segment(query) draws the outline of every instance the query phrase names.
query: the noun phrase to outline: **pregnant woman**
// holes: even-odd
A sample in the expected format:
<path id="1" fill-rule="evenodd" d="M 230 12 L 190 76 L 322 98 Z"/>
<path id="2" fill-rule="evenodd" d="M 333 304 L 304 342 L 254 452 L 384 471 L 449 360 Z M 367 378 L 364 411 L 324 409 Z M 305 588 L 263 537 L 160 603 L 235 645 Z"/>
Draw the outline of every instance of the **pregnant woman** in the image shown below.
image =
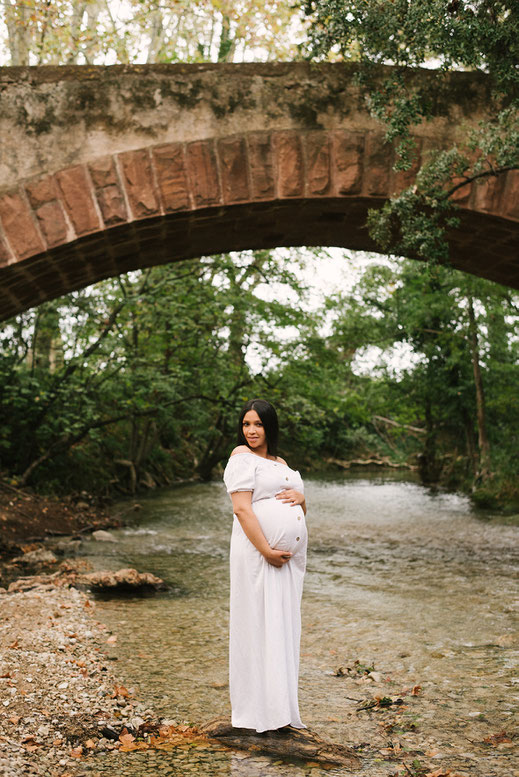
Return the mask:
<path id="1" fill-rule="evenodd" d="M 234 513 L 230 557 L 231 588 L 230 601 L 230 690 L 233 727 L 254 729 L 258 732 L 277 729 L 290 725 L 297 728 L 305 728 L 300 718 L 298 704 L 298 678 L 301 623 L 300 608 L 306 561 L 307 533 L 305 521 L 306 508 L 303 482 L 299 473 L 291 468 L 277 454 L 278 422 L 275 408 L 266 400 L 254 399 L 246 403 L 240 415 L 238 427 L 238 447 L 234 448 L 224 473 L 224 481 L 232 500 Z"/>

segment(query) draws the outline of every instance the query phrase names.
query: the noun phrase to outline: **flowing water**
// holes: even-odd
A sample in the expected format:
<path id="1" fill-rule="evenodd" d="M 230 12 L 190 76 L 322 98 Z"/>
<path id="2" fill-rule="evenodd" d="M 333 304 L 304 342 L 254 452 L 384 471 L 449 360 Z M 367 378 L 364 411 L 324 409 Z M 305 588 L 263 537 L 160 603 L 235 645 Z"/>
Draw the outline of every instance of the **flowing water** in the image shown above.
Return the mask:
<path id="1" fill-rule="evenodd" d="M 308 506 L 309 551 L 302 610 L 303 628 L 300 675 L 300 705 L 303 721 L 324 738 L 355 747 L 361 756 L 360 774 L 381 777 L 404 772 L 404 761 L 412 774 L 425 774 L 427 770 L 490 777 L 519 777 L 519 763 L 516 752 L 519 636 L 517 617 L 519 602 L 515 566 L 519 544 L 519 529 L 473 510 L 465 496 L 433 491 L 392 474 L 381 477 L 305 478 Z M 106 651 L 117 660 L 117 675 L 165 719 L 198 724 L 229 714 L 227 675 L 228 591 L 228 550 L 232 515 L 230 501 L 220 481 L 161 490 L 144 499 L 130 526 L 113 532 L 117 543 L 85 542 L 83 551 L 96 569 L 130 567 L 162 577 L 170 588 L 152 596 L 97 600 L 96 615 L 118 638 Z M 235 776 L 325 774 L 314 765 L 292 764 L 209 748 L 193 748 L 175 751 L 96 755 L 88 763 L 89 774 L 150 775 L 210 774 Z M 378 697 L 404 701 L 363 711 L 358 706 Z M 337 768 L 327 774 L 347 774 Z"/>

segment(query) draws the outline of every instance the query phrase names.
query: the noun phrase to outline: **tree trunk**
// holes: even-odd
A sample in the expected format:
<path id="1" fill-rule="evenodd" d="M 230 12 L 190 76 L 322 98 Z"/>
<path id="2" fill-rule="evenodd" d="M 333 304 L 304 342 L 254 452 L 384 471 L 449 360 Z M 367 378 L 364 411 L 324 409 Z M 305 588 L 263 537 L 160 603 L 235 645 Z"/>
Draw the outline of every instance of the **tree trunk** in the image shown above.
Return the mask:
<path id="1" fill-rule="evenodd" d="M 222 27 L 217 58 L 219 62 L 227 62 L 232 61 L 232 56 L 234 48 L 234 41 L 231 34 L 230 19 L 228 15 L 222 15 Z"/>
<path id="2" fill-rule="evenodd" d="M 478 475 L 478 458 L 475 444 L 474 431 L 472 419 L 468 412 L 464 412 L 464 425 L 466 440 L 466 446 L 467 454 L 470 464 L 471 474 L 475 479 Z"/>
<path id="3" fill-rule="evenodd" d="M 468 303 L 469 339 L 471 351 L 476 397 L 478 434 L 479 460 L 479 477 L 483 480 L 487 480 L 491 473 L 490 466 L 490 446 L 486 426 L 486 409 L 484 391 L 480 364 L 478 334 L 472 295 L 468 295 L 467 299 Z"/>
<path id="4" fill-rule="evenodd" d="M 439 479 L 440 469 L 437 458 L 437 452 L 436 441 L 437 433 L 433 414 L 430 384 L 431 382 L 431 373 L 434 367 L 429 357 L 426 380 L 427 382 L 424 405 L 425 421 L 426 432 L 423 451 L 419 458 L 419 470 L 422 481 L 426 484 L 436 483 Z"/>
<path id="5" fill-rule="evenodd" d="M 420 465 L 420 469 L 422 480 L 426 483 L 436 482 L 437 478 L 436 445 L 436 435 L 432 413 L 430 398 L 427 396 L 425 406 L 426 435 L 424 449 Z"/>
<path id="6" fill-rule="evenodd" d="M 148 48 L 146 62 L 149 63 L 154 63 L 159 61 L 159 55 L 164 42 L 164 33 L 165 33 L 162 14 L 161 10 L 157 8 L 153 12 L 151 16 L 150 41 Z"/>
<path id="7" fill-rule="evenodd" d="M 67 60 L 68 64 L 77 63 L 78 61 L 78 55 L 82 53 L 78 45 L 78 41 L 80 36 L 82 22 L 87 6 L 86 0 L 81 1 L 83 2 L 77 2 L 73 4 L 72 19 L 71 18 L 70 32 L 73 43 L 73 48 Z"/>
<path id="8" fill-rule="evenodd" d="M 30 48 L 28 40 L 29 32 L 26 18 L 28 10 L 24 5 L 20 5 L 14 0 L 6 0 L 5 7 L 5 18 L 8 34 L 8 42 L 12 66 L 24 66 L 29 65 L 29 50 Z"/>

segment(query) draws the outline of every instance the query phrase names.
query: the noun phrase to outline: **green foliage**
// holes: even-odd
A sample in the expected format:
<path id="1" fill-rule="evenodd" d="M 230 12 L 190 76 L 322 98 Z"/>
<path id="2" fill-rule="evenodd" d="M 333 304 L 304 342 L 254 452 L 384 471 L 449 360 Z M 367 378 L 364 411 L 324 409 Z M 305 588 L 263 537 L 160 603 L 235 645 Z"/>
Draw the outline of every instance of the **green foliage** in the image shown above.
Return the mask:
<path id="1" fill-rule="evenodd" d="M 511 503 L 517 498 L 517 431 L 519 427 L 517 322 L 519 315 L 517 295 L 501 287 L 439 266 L 388 260 L 369 264 L 350 294 L 330 293 L 318 313 L 310 310 L 299 271 L 309 254 L 293 251 L 290 255 L 260 251 L 188 261 L 122 276 L 39 307 L 5 324 L 0 334 L 0 461 L 4 476 L 42 490 L 64 493 L 72 491 L 125 492 L 196 475 L 207 479 L 234 445 L 236 415 L 243 402 L 253 396 L 266 396 L 277 406 L 282 420 L 281 453 L 300 466 L 320 467 L 329 459 L 342 460 L 388 456 L 394 462 L 418 463 L 424 479 L 469 488 L 476 482 L 478 500 L 493 503 L 502 498 Z M 492 476 L 483 483 L 480 473 L 480 450 L 469 303 L 473 306 L 485 400 Z M 394 348 L 406 348 L 407 358 L 397 371 L 391 365 Z M 378 367 L 369 349 L 374 349 L 388 360 Z M 369 369 L 360 367 L 367 353 Z"/>
<path id="2" fill-rule="evenodd" d="M 385 252 L 436 261 L 447 261 L 449 251 L 445 234 L 447 229 L 457 225 L 452 195 L 460 188 L 474 181 L 501 175 L 519 166 L 519 6 L 516 2 L 419 0 L 307 0 L 301 4 L 311 23 L 306 53 L 316 59 L 336 58 L 360 62 L 359 78 L 370 113 L 385 124 L 387 140 L 395 142 L 398 156 L 395 169 L 409 169 L 413 163 L 414 147 L 411 131 L 413 127 L 432 118 L 433 112 L 430 95 L 411 77 L 413 69 L 434 66 L 439 84 L 448 85 L 449 73 L 460 70 L 479 71 L 485 74 L 490 85 L 489 119 L 469 133 L 464 147 L 447 149 L 426 158 L 413 186 L 390 200 L 380 211 L 370 211 L 369 222 L 371 235 Z M 373 82 L 373 65 L 389 64 L 394 67 L 381 84 Z"/>
<path id="3" fill-rule="evenodd" d="M 270 252 L 262 251 L 180 263 L 122 276 L 45 305 L 8 323 L 4 328 L 0 374 L 0 448 L 3 466 L 13 478 L 39 485 L 55 483 L 55 469 L 66 471 L 67 487 L 84 487 L 80 474 L 86 471 L 99 489 L 119 480 L 136 487 L 152 461 L 159 479 L 166 480 L 176 471 L 190 476 L 194 469 L 207 478 L 215 464 L 225 455 L 234 431 L 236 407 L 242 404 L 242 391 L 253 391 L 258 381 L 245 358 L 255 350 L 259 369 L 273 359 L 284 359 L 286 348 L 274 334 L 282 327 L 297 327 L 305 317 L 297 301 L 304 291 L 291 269 L 279 263 Z M 281 303 L 275 294 L 260 296 L 259 286 L 286 289 L 289 301 Z M 176 454 L 188 439 L 188 458 Z"/>
<path id="4" fill-rule="evenodd" d="M 516 431 L 519 415 L 514 389 L 518 376 L 516 327 L 518 320 L 517 295 L 504 288 L 441 266 L 419 269 L 413 261 L 399 261 L 387 266 L 373 266 L 366 272 L 349 300 L 344 300 L 334 323 L 333 338 L 339 342 L 371 344 L 386 350 L 396 343 L 405 344 L 414 359 L 398 376 L 387 373 L 381 382 L 386 396 L 386 405 L 378 398 L 378 414 L 405 426 L 407 441 L 404 449 L 411 454 L 410 437 L 415 441 L 423 478 L 430 480 L 442 479 L 452 485 L 469 485 L 480 477 L 481 434 L 479 413 L 483 411 L 492 458 L 493 484 L 491 488 L 494 493 L 504 492 L 506 483 L 510 484 L 510 493 L 517 489 L 517 461 L 513 454 L 518 442 Z M 483 407 L 479 409 L 475 382 L 474 363 L 476 358 L 482 376 L 485 393 Z M 475 310 L 479 354 L 474 354 L 470 314 L 470 302 Z M 403 446 L 392 431 L 387 443 Z"/>

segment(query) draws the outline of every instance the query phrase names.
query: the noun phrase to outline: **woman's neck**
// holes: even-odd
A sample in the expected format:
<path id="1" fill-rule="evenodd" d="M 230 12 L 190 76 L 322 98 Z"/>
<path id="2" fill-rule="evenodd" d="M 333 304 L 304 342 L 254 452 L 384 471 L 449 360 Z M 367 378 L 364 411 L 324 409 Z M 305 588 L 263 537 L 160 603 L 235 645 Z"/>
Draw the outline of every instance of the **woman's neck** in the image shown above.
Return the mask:
<path id="1" fill-rule="evenodd" d="M 274 457 L 269 457 L 268 452 L 268 447 L 266 443 L 265 444 L 255 449 L 251 448 L 250 449 L 253 454 L 263 458 L 272 458 Z"/>

